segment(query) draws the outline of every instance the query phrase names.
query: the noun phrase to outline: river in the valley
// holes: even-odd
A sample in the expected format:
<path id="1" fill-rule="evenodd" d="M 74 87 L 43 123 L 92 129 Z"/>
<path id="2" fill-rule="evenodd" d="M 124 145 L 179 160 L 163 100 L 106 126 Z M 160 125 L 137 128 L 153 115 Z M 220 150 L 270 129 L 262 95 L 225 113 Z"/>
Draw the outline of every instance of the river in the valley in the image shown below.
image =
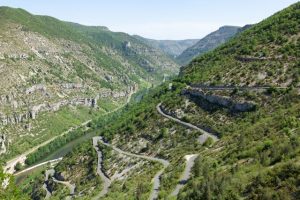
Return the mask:
<path id="1" fill-rule="evenodd" d="M 53 152 L 42 160 L 41 160 L 33 165 L 35 165 L 51 160 L 57 159 L 63 157 L 68 153 L 72 151 L 72 149 L 79 145 L 81 143 L 85 141 L 90 140 L 92 141 L 92 137 L 95 136 L 95 132 L 93 131 L 91 132 L 89 132 L 82 136 L 68 143 L 62 147 Z M 26 171 L 15 176 L 15 181 L 18 185 L 19 184 L 26 178 L 35 172 L 41 171 L 47 166 L 43 165 L 45 166 L 41 166 L 28 171 Z"/>

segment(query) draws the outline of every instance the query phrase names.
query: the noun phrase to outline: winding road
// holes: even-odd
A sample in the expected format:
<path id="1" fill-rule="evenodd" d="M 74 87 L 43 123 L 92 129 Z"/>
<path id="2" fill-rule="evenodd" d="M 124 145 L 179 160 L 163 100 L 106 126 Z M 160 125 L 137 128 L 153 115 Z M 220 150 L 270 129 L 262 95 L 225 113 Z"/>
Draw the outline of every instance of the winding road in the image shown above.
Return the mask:
<path id="1" fill-rule="evenodd" d="M 56 161 L 60 161 L 62 158 L 53 159 L 53 160 L 46 161 L 42 163 L 37 164 L 31 167 L 25 169 L 19 172 L 15 173 L 14 168 L 14 167 L 18 162 L 21 163 L 25 163 L 27 156 L 35 151 L 39 148 L 48 144 L 57 138 L 61 136 L 63 136 L 71 131 L 76 129 L 80 127 L 86 126 L 91 120 L 88 120 L 80 125 L 80 126 L 70 128 L 69 130 L 60 135 L 50 139 L 43 143 L 31 149 L 15 158 L 7 162 L 6 166 L 3 168 L 7 170 L 6 172 L 9 173 L 16 175 L 18 175 L 26 172 L 41 166 L 45 165 L 49 163 L 55 163 Z M 126 105 L 127 104 L 125 104 L 121 106 L 104 114 L 105 115 L 107 115 L 117 111 Z"/>
<path id="2" fill-rule="evenodd" d="M 72 127 L 66 131 L 61 134 L 54 137 L 32 148 L 20 155 L 8 161 L 7 161 L 5 166 L 3 166 L 4 172 L 10 174 L 14 174 L 15 172 L 15 167 L 17 163 L 24 164 L 27 157 L 27 156 L 35 151 L 39 148 L 48 144 L 53 141 L 57 138 L 65 135 L 71 132 L 72 131 L 84 126 L 85 126 L 90 122 L 93 120 L 87 120 L 78 126 Z M 116 108 L 104 114 L 105 115 L 107 115 L 115 112 L 126 106 L 130 101 L 133 94 L 135 94 L 136 91 L 131 91 L 125 103 L 119 107 Z M 36 166 L 32 166 L 34 167 L 30 169 L 36 168 Z M 37 164 L 40 166 L 42 165 Z"/>
<path id="3" fill-rule="evenodd" d="M 45 173 L 45 179 L 44 183 L 42 187 L 46 192 L 46 194 L 45 199 L 49 199 L 50 198 L 52 194 L 48 187 L 48 184 L 49 176 L 54 176 L 55 172 L 55 170 L 53 169 L 49 169 L 51 170 L 46 170 Z"/>
<path id="4" fill-rule="evenodd" d="M 203 144 L 206 140 L 208 137 L 212 138 L 214 142 L 218 141 L 219 140 L 218 137 L 198 127 L 192 124 L 185 122 L 182 121 L 167 114 L 161 109 L 161 104 L 163 103 L 159 103 L 156 108 L 157 108 L 157 111 L 163 116 L 174 121 L 187 127 L 190 128 L 194 129 L 202 133 L 202 134 L 199 138 L 201 144 Z"/>
<path id="5" fill-rule="evenodd" d="M 107 194 L 109 186 L 111 185 L 111 181 L 107 175 L 103 172 L 102 167 L 103 156 L 101 151 L 99 150 L 98 143 L 100 141 L 102 141 L 102 137 L 93 137 L 93 146 L 96 151 L 98 156 L 97 169 L 97 173 L 101 178 L 103 182 L 103 188 L 101 192 L 96 196 L 93 199 L 97 200 L 104 196 L 106 194 Z"/>
<path id="6" fill-rule="evenodd" d="M 75 194 L 75 190 L 76 186 L 75 184 L 71 184 L 70 182 L 66 181 L 60 181 L 56 179 L 53 177 L 53 181 L 57 183 L 62 184 L 69 188 L 69 192 L 70 191 L 69 195 L 66 199 L 66 200 L 71 199 L 72 199 L 73 195 Z"/>
<path id="7" fill-rule="evenodd" d="M 190 86 L 188 86 L 192 89 L 198 89 L 215 90 L 233 90 L 237 89 L 238 90 L 246 90 L 251 91 L 249 90 L 258 91 L 263 90 L 272 89 L 272 88 L 281 90 L 286 89 L 288 89 L 288 87 L 282 86 L 273 86 L 275 87 L 267 86 L 211 86 L 199 84 L 194 84 Z"/>
<path id="8" fill-rule="evenodd" d="M 169 161 L 159 158 L 152 157 L 143 155 L 133 154 L 135 153 L 126 152 L 118 148 L 103 141 L 102 137 L 98 136 L 100 137 L 95 137 L 95 140 L 93 137 L 93 144 L 94 146 L 94 142 L 101 142 L 102 144 L 107 146 L 111 148 L 117 152 L 125 155 L 143 159 L 147 160 L 161 163 L 164 167 L 163 169 L 156 173 L 153 179 L 153 188 L 149 198 L 150 200 L 154 200 L 157 199 L 160 185 L 160 178 L 166 167 L 168 167 L 170 163 L 169 162 Z M 103 179 L 104 180 L 108 177 L 102 177 L 102 175 L 100 175 Z M 98 161 L 98 165 L 97 169 L 99 169 L 99 159 Z M 101 160 L 100 164 L 102 161 L 102 153 L 101 155 Z M 106 189 L 105 187 L 104 185 L 104 189 Z M 102 189 L 101 194 L 103 191 Z M 99 195 L 96 196 L 99 197 Z M 100 156 L 98 156 L 99 157 L 100 159 Z"/>
<path id="9" fill-rule="evenodd" d="M 16 176 L 26 172 L 42 166 L 45 165 L 49 164 L 53 165 L 51 164 L 56 164 L 62 160 L 64 158 L 62 157 L 57 159 L 47 161 L 33 166 L 25 169 L 14 174 Z"/>
<path id="10" fill-rule="evenodd" d="M 53 181 L 57 183 L 62 184 L 69 188 L 70 192 L 68 197 L 65 199 L 72 199 L 72 197 L 75 193 L 75 188 L 76 188 L 75 184 L 71 184 L 70 182 L 66 181 L 60 181 L 54 178 L 55 171 L 54 169 L 50 169 L 45 171 L 45 179 L 44 183 L 42 187 L 46 192 L 45 200 L 50 198 L 52 194 L 48 187 L 48 182 L 51 176 L 53 180 Z"/>
<path id="11" fill-rule="evenodd" d="M 170 195 L 171 196 L 177 196 L 179 192 L 184 186 L 187 182 L 190 177 L 191 173 L 191 170 L 194 165 L 195 161 L 195 160 L 198 156 L 198 154 L 193 154 L 195 155 L 187 155 L 184 157 L 186 160 L 186 164 L 185 169 L 181 176 L 180 180 L 176 187 L 172 192 Z"/>

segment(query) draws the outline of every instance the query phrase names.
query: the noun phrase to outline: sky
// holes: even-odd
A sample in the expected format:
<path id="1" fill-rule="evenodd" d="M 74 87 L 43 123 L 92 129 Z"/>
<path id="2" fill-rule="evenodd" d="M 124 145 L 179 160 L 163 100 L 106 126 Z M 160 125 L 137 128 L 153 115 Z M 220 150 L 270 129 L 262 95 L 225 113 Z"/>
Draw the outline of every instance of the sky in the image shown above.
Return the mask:
<path id="1" fill-rule="evenodd" d="M 22 8 L 34 14 L 47 15 L 66 21 L 75 22 L 86 25 L 92 25 L 105 26 L 114 31 L 118 31 L 140 35 L 144 37 L 156 39 L 196 39 L 201 38 L 213 31 L 224 25 L 231 25 L 244 26 L 242 25 L 257 23 L 278 11 L 292 4 L 297 2 L 297 0 L 205 0 L 0 0 L 0 6 L 8 6 L 18 8 Z"/>

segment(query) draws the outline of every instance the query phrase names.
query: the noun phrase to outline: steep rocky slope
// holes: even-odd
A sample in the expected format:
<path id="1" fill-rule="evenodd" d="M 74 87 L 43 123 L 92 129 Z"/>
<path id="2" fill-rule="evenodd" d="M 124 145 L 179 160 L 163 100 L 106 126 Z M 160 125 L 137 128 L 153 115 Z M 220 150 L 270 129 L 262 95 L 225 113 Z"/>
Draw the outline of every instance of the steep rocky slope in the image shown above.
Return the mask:
<path id="1" fill-rule="evenodd" d="M 6 159 L 67 130 L 71 126 L 75 126 L 123 103 L 131 94 L 144 87 L 162 82 L 164 75 L 172 76 L 178 73 L 178 65 L 159 50 L 155 49 L 124 33 L 114 33 L 103 27 L 89 27 L 67 22 L 63 22 L 47 16 L 35 16 L 21 9 L 14 9 L 6 7 L 0 7 L 0 98 L 0 125 L 1 129 L 0 140 L 0 154 L 5 155 Z"/>
<path id="2" fill-rule="evenodd" d="M 157 49 L 160 49 L 168 55 L 172 57 L 172 58 L 176 58 L 178 56 L 184 51 L 188 48 L 196 44 L 199 40 L 200 39 L 195 39 L 177 40 L 156 40 L 144 38 L 140 36 L 133 36 L 140 40 L 153 47 Z"/>
<path id="3" fill-rule="evenodd" d="M 242 28 L 241 27 L 233 26 L 223 26 L 216 31 L 211 33 L 200 40 L 197 43 L 183 51 L 176 59 L 180 64 L 185 65 L 189 63 L 194 58 L 207 52 L 212 50 L 221 45 L 237 34 L 238 32 L 242 30 Z"/>
<path id="4" fill-rule="evenodd" d="M 114 181 L 103 199 L 148 199 L 154 186 L 158 186 L 158 199 L 290 199 L 295 200 L 299 198 L 300 156 L 300 141 L 299 60 L 294 58 L 299 58 L 300 3 L 297 3 L 247 30 L 215 50 L 197 58 L 182 70 L 180 77 L 149 92 L 140 103 L 131 106 L 116 119 L 109 123 L 93 122 L 89 131 L 102 136 L 107 143 L 132 154 L 160 158 L 170 163 L 166 167 L 157 163 L 150 163 L 117 154 L 109 145 L 98 144 L 103 154 L 103 171 L 110 178 L 127 168 L 132 170 L 122 178 Z M 69 181 L 77 186 L 74 198 L 83 199 L 90 199 L 98 194 L 103 189 L 103 183 L 95 172 L 97 168 L 97 153 L 93 148 L 92 139 L 65 157 L 55 168 L 55 177 Z M 28 181 L 20 186 L 25 194 L 29 194 L 36 199 L 44 198 L 47 193 L 42 190 L 43 174 L 36 173 L 32 182 Z M 51 183 L 54 200 L 67 196 L 69 192 L 56 183 Z M 182 181 L 188 166 L 185 158 L 198 154 L 192 169 L 190 179 Z M 262 80 L 258 73 L 270 69 L 274 71 Z M 162 172 L 158 184 L 154 180 L 156 172 Z M 177 196 L 173 195 L 178 185 L 183 185 Z M 278 76 L 282 68 L 287 70 Z M 130 168 L 136 164 L 137 168 Z"/>

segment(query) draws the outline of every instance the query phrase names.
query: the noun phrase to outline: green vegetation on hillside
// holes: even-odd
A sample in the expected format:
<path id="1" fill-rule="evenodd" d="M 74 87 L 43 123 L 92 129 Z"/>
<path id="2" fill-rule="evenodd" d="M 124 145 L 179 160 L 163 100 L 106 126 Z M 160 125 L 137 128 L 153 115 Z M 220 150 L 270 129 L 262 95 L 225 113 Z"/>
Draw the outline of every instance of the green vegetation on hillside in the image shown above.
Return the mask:
<path id="1" fill-rule="evenodd" d="M 161 184 L 159 190 L 159 199 L 175 199 L 169 195 L 177 185 L 184 166 L 184 155 L 199 154 L 192 171 L 192 177 L 179 193 L 177 199 L 192 200 L 205 199 L 209 200 L 220 199 L 229 199 L 298 200 L 300 193 L 300 124 L 299 71 L 299 36 L 300 2 L 293 5 L 245 31 L 229 42 L 211 52 L 197 58 L 189 65 L 182 69 L 181 76 L 152 90 L 138 103 L 127 107 L 125 112 L 110 122 L 93 121 L 91 130 L 97 134 L 103 136 L 106 141 L 125 151 L 143 155 L 150 155 L 168 160 L 170 164 L 164 171 L 161 177 Z M 96 154 L 90 141 L 84 143 L 70 153 L 66 157 L 56 168 L 57 172 L 66 175 L 67 180 L 75 183 L 79 186 L 77 192 L 82 192 L 87 199 L 95 195 L 101 186 L 101 179 L 95 174 L 96 164 Z M 149 175 L 160 170 L 155 167 L 144 165 L 145 169 L 141 172 L 131 174 L 120 182 L 114 182 L 110 191 L 104 199 L 120 198 L 125 196 L 129 199 L 143 199 L 148 198 L 142 193 L 149 193 Z M 184 95 L 183 91 L 190 83 L 197 83 L 213 85 L 236 85 L 236 90 L 204 90 L 208 95 L 221 96 L 236 102 L 255 102 L 256 109 L 243 112 L 236 112 L 200 97 L 195 97 Z M 214 143 L 208 140 L 202 146 L 199 141 L 200 132 L 190 129 L 162 116 L 155 108 L 160 103 L 170 113 L 183 121 L 188 122 L 218 135 L 221 139 Z M 110 169 L 116 166 L 121 167 L 130 159 L 113 155 L 110 150 L 104 149 L 104 168 L 112 174 Z M 264 90 L 239 90 L 239 85 L 270 85 L 275 87 Z M 60 198 L 64 194 L 56 188 L 53 198 Z M 275 88 L 280 85 L 287 88 Z M 24 189 L 25 193 L 33 190 Z"/>
<path id="2" fill-rule="evenodd" d="M 299 160 L 300 144 L 299 139 L 300 129 L 299 116 L 300 108 L 298 89 L 293 89 L 297 84 L 294 75 L 297 70 L 297 62 L 295 58 L 298 54 L 299 47 L 290 44 L 298 41 L 299 23 L 299 3 L 298 3 L 251 28 L 221 47 L 212 52 L 195 59 L 191 64 L 183 69 L 180 77 L 173 81 L 171 91 L 166 84 L 154 90 L 138 104 L 132 107 L 118 119 L 108 125 L 98 133 L 109 141 L 117 143 L 122 149 L 137 153 L 154 154 L 170 161 L 171 165 L 162 176 L 162 184 L 160 190 L 160 198 L 166 198 L 174 188 L 182 170 L 178 162 L 182 162 L 181 157 L 187 154 L 200 153 L 193 170 L 193 177 L 177 198 L 182 199 L 296 199 L 299 194 Z M 193 99 L 182 95 L 182 90 L 186 87 L 185 83 L 198 83 L 234 85 L 248 84 L 260 85 L 277 83 L 273 85 L 281 85 L 274 74 L 260 82 L 256 80 L 257 74 L 253 72 L 259 70 L 266 71 L 270 69 L 276 70 L 283 65 L 287 66 L 281 80 L 294 79 L 286 90 L 271 89 L 264 91 L 210 91 L 210 94 L 223 95 L 235 100 L 242 99 L 254 101 L 257 105 L 257 109 L 251 112 L 239 113 L 232 113 L 227 109 L 204 102 L 200 99 Z M 158 114 L 155 107 L 160 101 L 170 113 L 180 110 L 185 114 L 182 120 L 217 132 L 221 138 L 217 143 L 204 146 L 197 144 L 197 138 L 199 134 L 168 120 Z M 270 40 L 268 35 L 277 35 L 276 39 L 282 37 L 287 39 L 274 46 L 276 40 Z M 292 46 L 285 56 L 281 53 L 281 46 Z M 288 24 L 295 28 L 298 32 L 290 32 L 283 28 Z M 139 147 L 142 141 L 147 144 L 143 147 Z M 266 55 L 261 55 L 261 51 L 265 51 Z M 247 52 L 248 47 L 251 51 Z M 235 70 L 239 70 L 238 74 Z"/>
<path id="3" fill-rule="evenodd" d="M 10 175 L 4 174 L 1 166 L 0 168 L 0 199 L 3 200 L 27 200 L 30 198 L 25 194 L 24 194 L 15 186 L 14 182 L 14 178 Z M 9 180 L 9 182 L 6 188 L 3 188 L 3 184 L 8 178 Z"/>

